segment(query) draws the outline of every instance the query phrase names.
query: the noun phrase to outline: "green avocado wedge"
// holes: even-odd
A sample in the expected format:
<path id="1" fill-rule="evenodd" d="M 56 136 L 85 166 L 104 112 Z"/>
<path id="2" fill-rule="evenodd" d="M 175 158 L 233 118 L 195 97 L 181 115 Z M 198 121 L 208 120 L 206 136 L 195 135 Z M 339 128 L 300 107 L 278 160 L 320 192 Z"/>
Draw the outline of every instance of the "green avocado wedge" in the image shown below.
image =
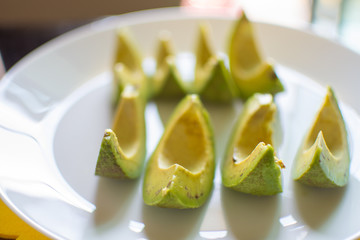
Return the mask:
<path id="1" fill-rule="evenodd" d="M 233 30 L 231 34 L 229 48 L 228 52 L 229 58 L 230 72 L 233 79 L 237 86 L 238 94 L 242 99 L 247 99 L 255 93 L 266 93 L 275 94 L 284 90 L 284 88 L 282 84 L 274 70 L 273 66 L 270 62 L 266 61 L 260 56 L 254 34 L 254 30 L 252 24 L 248 19 L 244 12 L 234 25 Z"/>
<path id="2" fill-rule="evenodd" d="M 231 103 L 236 94 L 235 90 L 236 86 L 231 77 L 229 71 L 226 67 L 223 59 L 218 58 L 212 49 L 209 38 L 209 26 L 202 23 L 199 27 L 199 31 L 196 49 L 196 61 L 194 83 L 194 92 L 200 95 L 201 99 L 205 101 L 224 103 Z"/>
<path id="3" fill-rule="evenodd" d="M 121 95 L 119 103 L 117 106 L 112 129 L 106 129 L 104 134 L 99 153 L 95 171 L 95 175 L 113 178 L 127 178 L 134 179 L 140 176 L 143 167 L 146 151 L 145 120 L 144 116 L 145 104 L 145 97 L 139 93 L 137 89 L 130 85 L 127 85 Z"/>
<path id="4" fill-rule="evenodd" d="M 341 187 L 345 186 L 348 182 L 349 174 L 350 159 L 346 127 L 336 98 L 332 89 L 328 86 L 327 93 L 311 127 L 305 137 L 296 157 L 293 167 L 293 179 L 304 184 L 316 187 L 326 188 Z"/>
<path id="5" fill-rule="evenodd" d="M 154 75 L 151 79 L 151 96 L 158 99 L 181 99 L 186 95 L 188 91 L 187 87 L 183 81 L 179 72 L 177 68 L 175 59 L 175 55 L 171 40 L 169 34 L 162 33 L 159 38 L 158 48 L 157 52 L 156 61 L 156 70 Z"/>
<path id="6" fill-rule="evenodd" d="M 214 139 L 212 129 L 208 114 L 197 95 L 187 95 L 178 105 L 174 111 L 167 124 L 162 137 L 159 142 L 157 147 L 148 162 L 146 167 L 143 185 L 143 196 L 144 202 L 148 205 L 170 208 L 176 208 L 180 209 L 201 207 L 210 195 L 213 184 L 215 161 Z"/>
<path id="7" fill-rule="evenodd" d="M 144 89 L 144 92 L 147 87 L 147 78 L 143 70 L 142 65 L 142 58 L 139 50 L 133 39 L 130 34 L 126 29 L 119 29 L 116 34 L 117 41 L 116 42 L 116 51 L 114 63 L 113 68 L 115 90 L 114 98 L 114 102 L 117 103 L 124 88 L 128 85 L 132 85 L 140 89 Z"/>
<path id="8" fill-rule="evenodd" d="M 246 103 L 243 110 L 236 123 L 223 160 L 221 169 L 222 177 L 222 182 L 224 186 L 245 193 L 256 195 L 273 195 L 282 192 L 281 168 L 284 168 L 283 163 L 276 158 L 273 147 L 273 125 L 276 111 L 276 107 L 271 94 L 256 94 L 249 98 Z"/>

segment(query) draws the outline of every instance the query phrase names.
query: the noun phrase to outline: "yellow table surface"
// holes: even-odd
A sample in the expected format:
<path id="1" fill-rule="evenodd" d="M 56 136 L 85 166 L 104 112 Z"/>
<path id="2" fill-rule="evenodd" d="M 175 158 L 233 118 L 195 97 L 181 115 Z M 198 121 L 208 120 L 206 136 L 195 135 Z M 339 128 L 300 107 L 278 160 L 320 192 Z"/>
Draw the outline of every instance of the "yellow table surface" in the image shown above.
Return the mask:
<path id="1" fill-rule="evenodd" d="M 0 199 L 0 239 L 6 239 L 29 240 L 44 240 L 50 239 L 44 235 L 33 228 L 20 218 L 8 208 L 6 204 Z"/>

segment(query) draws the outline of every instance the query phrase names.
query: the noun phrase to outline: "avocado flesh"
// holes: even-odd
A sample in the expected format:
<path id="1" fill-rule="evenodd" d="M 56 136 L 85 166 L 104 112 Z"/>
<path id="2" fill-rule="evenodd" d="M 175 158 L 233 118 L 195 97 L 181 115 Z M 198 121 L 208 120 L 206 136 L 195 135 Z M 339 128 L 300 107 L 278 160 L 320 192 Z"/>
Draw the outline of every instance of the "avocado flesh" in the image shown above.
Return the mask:
<path id="1" fill-rule="evenodd" d="M 276 111 L 276 106 L 273 102 L 273 97 L 269 94 L 256 94 L 248 99 L 240 116 L 234 127 L 233 135 L 230 138 L 221 169 L 222 173 L 222 181 L 224 186 L 242 192 L 255 195 L 273 195 L 282 192 L 281 174 L 282 162 L 275 157 L 274 150 L 271 144 L 273 144 L 273 124 Z"/>
<path id="2" fill-rule="evenodd" d="M 234 90 L 236 86 L 233 82 L 231 78 L 228 70 L 225 65 L 224 60 L 217 57 L 210 45 L 209 37 L 209 33 L 208 26 L 203 24 L 199 28 L 199 33 L 196 50 L 196 57 L 195 76 L 194 81 L 193 92 L 199 94 L 204 101 L 228 103 L 232 102 L 233 99 L 236 94 Z"/>
<path id="3" fill-rule="evenodd" d="M 114 97 L 114 102 L 117 103 L 124 88 L 128 85 L 132 85 L 136 87 L 145 91 L 147 84 L 147 79 L 142 67 L 142 59 L 138 49 L 130 35 L 126 30 L 122 29 L 117 32 L 116 53 L 113 70 L 115 90 L 116 90 Z"/>
<path id="4" fill-rule="evenodd" d="M 157 64 L 155 73 L 151 80 L 151 93 L 152 97 L 158 98 L 173 99 L 181 99 L 186 95 L 187 91 L 187 86 L 183 82 L 176 66 L 174 50 L 173 49 L 170 38 L 166 35 L 162 35 L 159 40 L 156 62 Z"/>
<path id="5" fill-rule="evenodd" d="M 336 98 L 332 89 L 328 86 L 327 93 L 311 127 L 300 148 L 295 160 L 293 168 L 293 179 L 304 184 L 322 188 L 343 187 L 348 183 L 350 161 L 346 127 L 339 107 Z"/>
<path id="6" fill-rule="evenodd" d="M 156 149 L 150 159 L 147 165 L 144 179 L 143 192 L 144 202 L 148 205 L 171 208 L 179 208 L 179 209 L 200 207 L 207 199 L 212 189 L 213 183 L 215 163 L 214 142 L 211 126 L 208 115 L 197 95 L 188 95 L 180 102 L 174 111 L 166 127 L 163 135 Z"/>
<path id="7" fill-rule="evenodd" d="M 145 104 L 144 96 L 139 93 L 133 86 L 127 86 L 122 93 L 115 115 L 112 129 L 106 129 L 104 135 L 99 153 L 98 159 L 95 172 L 96 175 L 114 178 L 128 178 L 133 179 L 140 176 L 143 165 L 146 151 L 145 138 L 145 120 L 144 116 Z"/>
<path id="8" fill-rule="evenodd" d="M 256 42 L 254 36 L 254 32 L 252 24 L 249 21 L 244 13 L 235 24 L 230 40 L 229 50 L 228 55 L 229 55 L 230 71 L 232 77 L 237 86 L 238 94 L 242 99 L 247 99 L 255 93 L 266 93 L 275 94 L 284 90 L 283 86 L 275 72 L 273 66 L 270 62 L 263 60 L 258 51 Z"/>

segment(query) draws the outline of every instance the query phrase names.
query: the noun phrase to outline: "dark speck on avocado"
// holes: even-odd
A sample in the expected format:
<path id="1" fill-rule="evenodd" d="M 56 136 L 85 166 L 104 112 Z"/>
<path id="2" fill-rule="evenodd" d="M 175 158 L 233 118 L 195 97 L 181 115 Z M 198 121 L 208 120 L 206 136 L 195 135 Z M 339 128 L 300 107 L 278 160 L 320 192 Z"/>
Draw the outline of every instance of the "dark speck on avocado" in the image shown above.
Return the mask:
<path id="1" fill-rule="evenodd" d="M 273 70 L 270 75 L 270 79 L 275 81 L 275 80 L 279 79 L 278 78 L 275 72 Z"/>

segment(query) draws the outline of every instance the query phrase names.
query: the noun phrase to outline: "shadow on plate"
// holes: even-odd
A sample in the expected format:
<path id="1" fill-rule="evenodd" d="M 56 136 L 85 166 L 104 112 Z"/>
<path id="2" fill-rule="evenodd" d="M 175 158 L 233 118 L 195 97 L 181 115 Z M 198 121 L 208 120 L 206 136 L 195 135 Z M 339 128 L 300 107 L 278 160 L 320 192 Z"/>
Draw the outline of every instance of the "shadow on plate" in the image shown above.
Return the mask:
<path id="1" fill-rule="evenodd" d="M 253 240 L 258 239 L 264 239 L 271 233 L 273 226 L 277 223 L 279 216 L 279 195 L 271 196 L 257 196 L 241 193 L 228 188 L 222 187 L 221 192 L 221 198 L 224 215 L 227 225 L 234 236 L 238 239 L 249 239 Z"/>
<path id="2" fill-rule="evenodd" d="M 135 193 L 138 188 L 139 180 L 111 179 L 100 177 L 98 183 L 96 195 L 96 209 L 94 215 L 94 221 L 96 225 L 102 225 L 109 222 L 113 219 L 118 216 L 125 216 L 125 212 L 127 211 L 129 204 Z"/>
<path id="3" fill-rule="evenodd" d="M 231 131 L 238 117 L 239 112 L 242 107 L 242 103 L 235 101 L 231 104 L 211 103 L 205 102 L 204 105 L 209 114 L 211 122 L 213 126 L 214 135 L 216 140 L 216 152 L 223 158 L 223 150 L 226 149 L 226 145 L 228 142 L 231 135 Z"/>
<path id="4" fill-rule="evenodd" d="M 208 201 L 201 207 L 196 209 L 178 209 L 162 208 L 154 206 L 148 206 L 143 204 L 142 214 L 143 212 L 143 221 L 145 225 L 145 229 L 146 235 L 149 240 L 166 240 L 170 239 L 174 240 L 191 239 L 198 233 L 211 196 L 210 194 Z"/>
<path id="5" fill-rule="evenodd" d="M 342 188 L 330 189 L 317 188 L 303 185 L 303 184 L 294 181 L 293 186 L 295 196 L 295 200 L 301 216 L 306 224 L 310 227 L 315 229 L 321 227 L 324 222 L 330 217 L 335 210 L 339 204 L 346 190 L 346 187 Z"/>
<path id="6" fill-rule="evenodd" d="M 283 143 L 284 141 L 284 132 L 282 120 L 280 111 L 281 111 L 277 103 L 277 110 L 275 114 L 275 116 L 273 128 L 274 128 L 273 133 L 273 146 L 275 150 L 278 150 Z"/>

